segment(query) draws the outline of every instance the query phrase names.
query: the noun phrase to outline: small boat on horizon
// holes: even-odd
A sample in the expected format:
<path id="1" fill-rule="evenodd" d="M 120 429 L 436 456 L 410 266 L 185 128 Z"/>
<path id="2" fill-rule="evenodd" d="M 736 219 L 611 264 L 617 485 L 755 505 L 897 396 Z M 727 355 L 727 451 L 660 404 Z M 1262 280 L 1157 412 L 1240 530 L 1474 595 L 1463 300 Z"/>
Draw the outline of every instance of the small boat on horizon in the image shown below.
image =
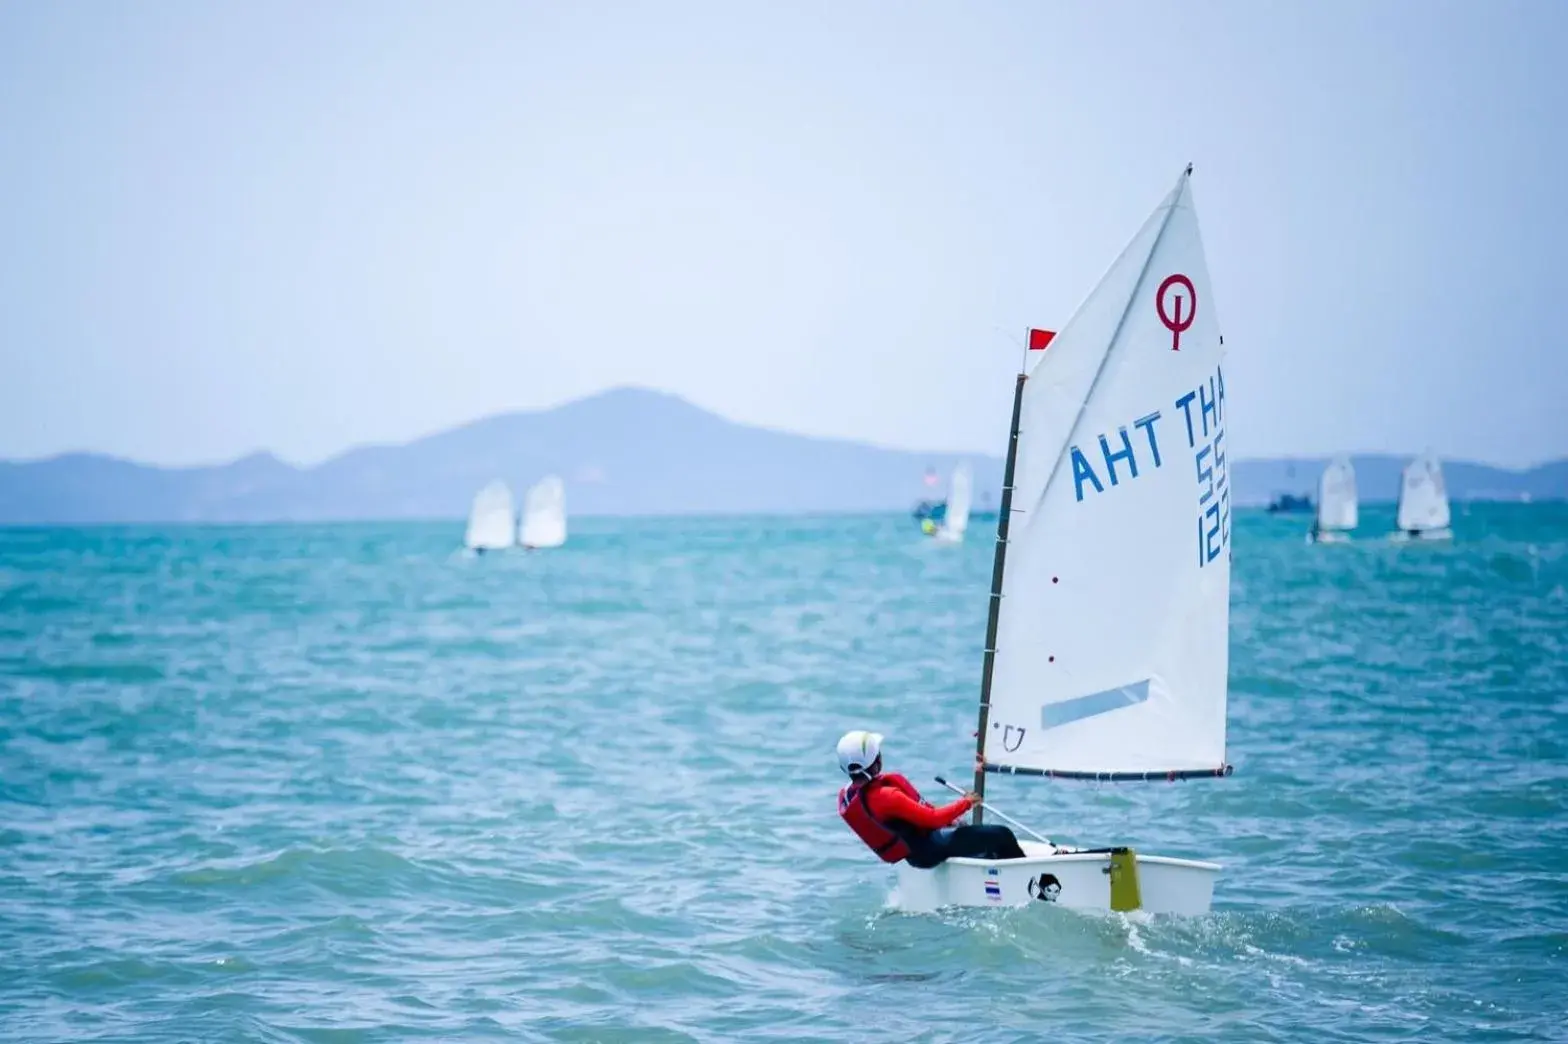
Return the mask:
<path id="1" fill-rule="evenodd" d="M 1329 462 L 1320 478 L 1317 509 L 1313 524 L 1308 535 L 1308 542 L 1321 543 L 1348 542 L 1350 533 L 1358 524 L 1358 497 L 1354 470 L 1350 460 L 1343 456 Z"/>
<path id="2" fill-rule="evenodd" d="M 972 471 L 967 461 L 961 461 L 954 469 L 950 480 L 948 498 L 942 503 L 941 518 L 928 517 L 921 522 L 922 532 L 940 541 L 951 543 L 962 542 L 971 514 L 972 484 Z"/>
<path id="3" fill-rule="evenodd" d="M 504 481 L 496 479 L 481 488 L 473 498 L 464 540 L 465 547 L 476 554 L 509 548 L 513 545 L 514 523 L 513 497 L 510 488 Z"/>
<path id="4" fill-rule="evenodd" d="M 1411 460 L 1402 471 L 1396 518 L 1396 528 L 1389 538 L 1397 542 L 1452 540 L 1450 504 L 1440 463 L 1429 450 Z"/>
<path id="5" fill-rule="evenodd" d="M 1304 513 L 1311 512 L 1314 508 L 1313 500 L 1309 494 L 1296 495 L 1288 493 L 1284 493 L 1276 496 L 1267 506 L 1266 510 L 1269 514 L 1290 513 Z"/>
<path id="6" fill-rule="evenodd" d="M 518 530 L 518 543 L 526 549 L 542 549 L 558 547 L 564 544 L 567 534 L 564 482 L 553 473 L 532 486 L 527 493 L 523 515 Z"/>

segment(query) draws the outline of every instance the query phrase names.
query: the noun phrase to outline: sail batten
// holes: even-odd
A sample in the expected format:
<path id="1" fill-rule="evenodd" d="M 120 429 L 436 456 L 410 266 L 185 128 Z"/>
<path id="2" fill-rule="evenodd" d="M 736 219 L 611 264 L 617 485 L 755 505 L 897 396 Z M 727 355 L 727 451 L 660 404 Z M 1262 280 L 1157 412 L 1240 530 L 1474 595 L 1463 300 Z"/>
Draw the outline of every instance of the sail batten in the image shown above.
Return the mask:
<path id="1" fill-rule="evenodd" d="M 1153 779 L 1224 774 L 1231 532 L 1222 344 L 1191 193 L 1189 168 L 1057 336 L 1023 387 L 1016 447 L 1015 502 L 1021 503 L 1002 571 L 987 718 L 980 741 L 985 762 L 1016 774 L 1102 779 Z"/>

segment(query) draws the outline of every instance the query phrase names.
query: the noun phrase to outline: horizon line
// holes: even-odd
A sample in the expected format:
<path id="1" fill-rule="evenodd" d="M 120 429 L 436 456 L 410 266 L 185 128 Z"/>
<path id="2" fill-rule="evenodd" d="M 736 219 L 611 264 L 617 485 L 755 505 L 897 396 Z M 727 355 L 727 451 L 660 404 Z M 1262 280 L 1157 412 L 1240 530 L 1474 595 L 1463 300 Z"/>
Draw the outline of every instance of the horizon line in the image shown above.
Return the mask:
<path id="1" fill-rule="evenodd" d="M 0 532 L 62 529 L 83 530 L 153 528 L 248 528 L 302 526 L 362 526 L 366 525 L 407 526 L 464 525 L 468 516 L 459 514 L 450 516 L 431 516 L 300 519 L 232 520 L 172 520 L 0 523 Z M 814 509 L 810 510 L 734 511 L 727 510 L 617 513 L 589 512 L 568 515 L 569 521 L 647 521 L 773 519 L 867 519 L 908 516 L 909 508 L 889 508 L 880 510 Z M 1568 503 L 1568 497 L 1533 497 L 1526 501 L 1518 497 L 1455 497 L 1450 498 L 1452 503 L 1533 506 Z M 1235 511 L 1305 518 L 1311 517 L 1310 511 L 1269 513 L 1265 501 L 1233 504 Z M 1362 507 L 1396 507 L 1397 499 L 1361 499 Z M 971 517 L 987 518 L 997 511 L 974 511 Z"/>

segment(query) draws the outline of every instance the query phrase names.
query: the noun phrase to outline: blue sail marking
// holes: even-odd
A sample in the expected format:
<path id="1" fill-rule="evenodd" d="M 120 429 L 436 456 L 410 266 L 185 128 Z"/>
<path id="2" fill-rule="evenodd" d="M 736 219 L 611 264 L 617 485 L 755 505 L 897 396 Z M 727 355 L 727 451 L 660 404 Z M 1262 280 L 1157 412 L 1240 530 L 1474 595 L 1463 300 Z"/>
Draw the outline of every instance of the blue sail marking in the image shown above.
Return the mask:
<path id="1" fill-rule="evenodd" d="M 1145 702 L 1149 699 L 1150 679 L 1042 706 L 1041 725 L 1043 729 L 1056 728 L 1081 720 Z"/>

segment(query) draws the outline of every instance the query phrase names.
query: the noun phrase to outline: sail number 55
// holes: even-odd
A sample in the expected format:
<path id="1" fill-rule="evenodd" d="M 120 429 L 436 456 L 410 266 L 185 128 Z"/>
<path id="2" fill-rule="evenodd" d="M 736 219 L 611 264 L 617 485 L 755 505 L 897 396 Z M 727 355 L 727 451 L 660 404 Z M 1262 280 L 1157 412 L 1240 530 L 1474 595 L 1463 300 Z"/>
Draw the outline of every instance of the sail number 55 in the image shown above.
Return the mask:
<path id="1" fill-rule="evenodd" d="M 1183 413 L 1189 446 L 1193 453 L 1199 492 L 1197 526 L 1198 560 L 1200 567 L 1216 560 L 1228 546 L 1230 531 L 1229 486 L 1224 444 L 1224 404 L 1225 396 L 1222 371 L 1217 369 L 1215 375 L 1176 401 Z"/>

